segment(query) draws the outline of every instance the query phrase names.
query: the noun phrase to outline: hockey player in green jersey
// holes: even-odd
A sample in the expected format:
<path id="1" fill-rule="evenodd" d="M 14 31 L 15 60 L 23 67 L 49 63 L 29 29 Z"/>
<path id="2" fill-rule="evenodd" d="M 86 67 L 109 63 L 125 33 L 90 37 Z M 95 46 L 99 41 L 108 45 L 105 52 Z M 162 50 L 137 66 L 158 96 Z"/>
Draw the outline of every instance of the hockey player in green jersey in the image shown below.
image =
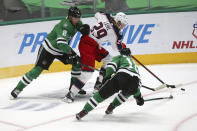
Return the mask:
<path id="1" fill-rule="evenodd" d="M 47 35 L 47 37 L 40 48 L 38 53 L 36 62 L 34 67 L 28 72 L 24 75 L 17 85 L 15 89 L 11 92 L 11 96 L 16 99 L 21 91 L 35 79 L 40 75 L 43 70 L 48 70 L 48 69 L 54 60 L 54 59 L 58 59 L 66 65 L 67 64 L 72 64 L 72 72 L 71 70 L 72 79 L 71 77 L 72 84 L 79 75 L 80 77 L 81 66 L 79 62 L 79 57 L 72 49 L 69 45 L 69 43 L 72 38 L 82 25 L 82 23 L 80 20 L 81 14 L 80 10 L 76 7 L 70 7 L 67 18 L 63 19 L 57 24 L 55 26 L 51 32 Z"/>
<path id="2" fill-rule="evenodd" d="M 137 66 L 134 61 L 130 58 L 131 53 L 129 48 L 125 48 L 120 51 L 120 55 L 119 55 L 113 58 L 112 61 L 107 64 L 106 73 L 105 75 L 102 83 L 104 83 L 98 92 L 96 92 L 93 96 L 85 105 L 82 111 L 77 114 L 76 117 L 79 120 L 86 115 L 92 110 L 100 103 L 111 96 L 116 93 L 119 93 L 116 97 L 108 107 L 106 111 L 104 112 L 107 114 L 111 114 L 115 108 L 119 106 L 124 102 L 132 95 L 134 95 L 135 100 L 136 98 L 137 105 L 141 105 L 140 106 L 144 104 L 144 100 L 141 94 L 140 89 L 140 77 Z"/>

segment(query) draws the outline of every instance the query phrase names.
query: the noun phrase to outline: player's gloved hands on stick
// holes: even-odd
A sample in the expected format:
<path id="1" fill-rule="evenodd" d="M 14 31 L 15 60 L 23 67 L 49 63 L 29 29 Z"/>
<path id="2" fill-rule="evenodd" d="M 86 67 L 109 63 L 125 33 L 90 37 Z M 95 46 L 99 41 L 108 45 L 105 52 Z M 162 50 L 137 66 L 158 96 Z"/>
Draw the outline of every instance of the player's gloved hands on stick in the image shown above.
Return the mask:
<path id="1" fill-rule="evenodd" d="M 144 104 L 144 100 L 142 96 L 141 97 L 141 93 L 138 97 L 134 97 L 136 101 L 137 105 L 142 106 Z"/>
<path id="2" fill-rule="evenodd" d="M 123 49 L 124 48 L 126 48 L 126 45 L 119 40 L 117 42 L 117 46 L 119 51 Z"/>
<path id="3" fill-rule="evenodd" d="M 131 56 L 131 50 L 128 48 L 124 48 L 120 50 L 120 54 L 128 56 Z"/>
<path id="4" fill-rule="evenodd" d="M 76 54 L 72 55 L 71 55 L 67 58 L 69 58 L 68 61 L 69 64 L 78 64 L 80 61 L 80 57 Z"/>

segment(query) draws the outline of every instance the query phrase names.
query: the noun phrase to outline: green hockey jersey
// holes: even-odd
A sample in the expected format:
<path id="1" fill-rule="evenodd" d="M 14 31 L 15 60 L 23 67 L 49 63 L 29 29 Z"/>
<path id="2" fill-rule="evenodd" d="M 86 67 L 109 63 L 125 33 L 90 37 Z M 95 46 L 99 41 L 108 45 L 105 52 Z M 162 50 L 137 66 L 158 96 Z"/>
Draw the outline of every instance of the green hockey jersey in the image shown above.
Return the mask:
<path id="1" fill-rule="evenodd" d="M 69 20 L 65 18 L 66 19 L 61 20 L 58 24 L 56 24 L 52 31 L 47 35 L 47 38 L 46 38 L 44 43 L 43 44 L 44 48 L 49 52 L 54 55 L 62 55 L 63 53 L 67 53 L 71 51 L 72 50 L 69 44 L 70 41 L 77 31 L 79 31 L 80 27 L 82 26 L 82 22 L 80 20 L 77 25 L 73 26 Z"/>
<path id="2" fill-rule="evenodd" d="M 104 78 L 107 79 L 109 79 L 113 73 L 124 72 L 132 76 L 137 76 L 139 79 L 140 77 L 137 65 L 131 58 L 131 57 L 123 55 L 119 55 L 114 57 L 113 57 L 111 62 L 110 62 L 107 64 L 106 73 Z"/>

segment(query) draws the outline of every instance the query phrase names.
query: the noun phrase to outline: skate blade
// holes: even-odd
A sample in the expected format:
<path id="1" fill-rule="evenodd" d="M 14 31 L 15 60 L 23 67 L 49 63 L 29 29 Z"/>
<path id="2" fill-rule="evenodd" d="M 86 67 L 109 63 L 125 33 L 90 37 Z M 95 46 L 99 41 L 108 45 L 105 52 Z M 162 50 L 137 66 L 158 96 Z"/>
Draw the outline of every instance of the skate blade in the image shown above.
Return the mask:
<path id="1" fill-rule="evenodd" d="M 76 120 L 80 121 L 81 119 L 77 114 L 76 116 Z"/>
<path id="2" fill-rule="evenodd" d="M 73 103 L 74 101 L 70 99 L 66 98 L 62 99 L 63 102 L 68 103 Z"/>
<path id="3" fill-rule="evenodd" d="M 11 95 L 9 96 L 9 100 L 16 100 L 18 98 L 16 98 Z"/>

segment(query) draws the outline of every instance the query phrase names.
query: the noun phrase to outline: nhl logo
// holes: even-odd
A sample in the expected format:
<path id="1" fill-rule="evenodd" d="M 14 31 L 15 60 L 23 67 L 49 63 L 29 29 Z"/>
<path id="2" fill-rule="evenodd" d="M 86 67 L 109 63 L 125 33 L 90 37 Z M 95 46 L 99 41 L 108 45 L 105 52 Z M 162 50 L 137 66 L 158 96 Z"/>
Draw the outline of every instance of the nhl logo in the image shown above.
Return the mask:
<path id="1" fill-rule="evenodd" d="M 193 30 L 192 34 L 197 40 L 197 21 L 194 25 L 193 23 Z"/>

